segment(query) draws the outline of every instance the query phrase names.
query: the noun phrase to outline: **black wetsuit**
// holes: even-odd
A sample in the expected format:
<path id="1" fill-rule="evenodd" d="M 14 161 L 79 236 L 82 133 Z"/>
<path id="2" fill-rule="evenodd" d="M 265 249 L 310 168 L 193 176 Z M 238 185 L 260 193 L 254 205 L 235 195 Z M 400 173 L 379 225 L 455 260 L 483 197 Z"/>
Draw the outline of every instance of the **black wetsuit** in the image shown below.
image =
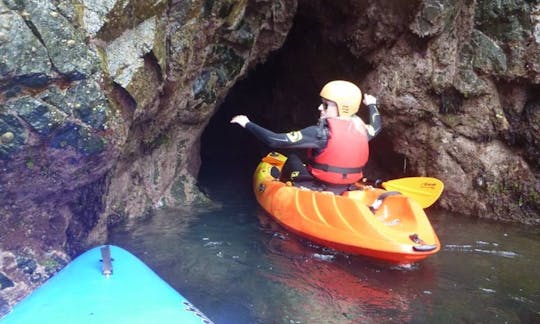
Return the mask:
<path id="1" fill-rule="evenodd" d="M 256 136 L 261 141 L 272 148 L 297 149 L 307 149 L 309 148 L 320 149 L 326 148 L 328 131 L 327 126 L 320 121 L 317 125 L 307 127 L 300 130 L 287 133 L 275 133 L 252 122 L 248 122 L 246 125 L 246 129 Z M 381 128 L 381 120 L 376 105 L 368 105 L 369 110 L 370 122 L 367 126 L 368 140 L 370 140 L 380 132 Z"/>
<path id="2" fill-rule="evenodd" d="M 248 122 L 245 128 L 265 144 L 271 148 L 296 149 L 310 149 L 321 150 L 326 147 L 328 139 L 328 127 L 324 119 L 316 125 L 307 127 L 300 130 L 283 133 L 276 133 L 271 131 L 252 122 Z M 282 171 L 282 180 L 304 181 L 313 179 L 311 175 L 307 170 L 298 156 L 290 154 L 286 163 Z M 370 123 L 366 125 L 368 138 L 369 141 L 381 131 L 381 119 L 375 103 L 368 106 L 369 112 Z"/>

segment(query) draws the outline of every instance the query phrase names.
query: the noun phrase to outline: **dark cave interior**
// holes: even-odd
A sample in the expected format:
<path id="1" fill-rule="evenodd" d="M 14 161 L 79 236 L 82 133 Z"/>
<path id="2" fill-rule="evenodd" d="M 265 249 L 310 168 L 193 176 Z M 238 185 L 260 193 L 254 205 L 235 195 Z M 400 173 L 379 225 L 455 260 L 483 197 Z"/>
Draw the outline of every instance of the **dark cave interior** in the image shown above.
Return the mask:
<path id="1" fill-rule="evenodd" d="M 218 168 L 224 170 L 236 179 L 251 178 L 252 173 L 262 156 L 272 150 L 262 144 L 248 132 L 237 125 L 229 124 L 230 119 L 237 114 L 247 115 L 252 121 L 275 132 L 285 132 L 299 129 L 316 123 L 319 113 L 317 109 L 320 101 L 319 91 L 326 82 L 336 79 L 350 80 L 361 86 L 363 76 L 372 68 L 368 62 L 353 56 L 343 43 L 333 43 L 321 36 L 321 27 L 313 16 L 299 11 L 287 39 L 281 49 L 271 54 L 269 58 L 249 72 L 246 78 L 236 83 L 211 119 L 202 136 L 201 143 L 201 157 L 202 163 L 199 177 L 208 177 Z M 403 157 L 393 152 L 391 140 L 383 131 L 370 144 L 370 161 L 366 167 L 365 175 L 372 179 L 381 178 L 384 174 L 380 170 L 385 170 L 384 175 L 393 174 L 399 174 L 403 163 Z M 361 114 L 367 110 L 362 105 L 359 114 L 366 122 L 366 116 Z M 384 126 L 384 111 L 381 112 Z"/>

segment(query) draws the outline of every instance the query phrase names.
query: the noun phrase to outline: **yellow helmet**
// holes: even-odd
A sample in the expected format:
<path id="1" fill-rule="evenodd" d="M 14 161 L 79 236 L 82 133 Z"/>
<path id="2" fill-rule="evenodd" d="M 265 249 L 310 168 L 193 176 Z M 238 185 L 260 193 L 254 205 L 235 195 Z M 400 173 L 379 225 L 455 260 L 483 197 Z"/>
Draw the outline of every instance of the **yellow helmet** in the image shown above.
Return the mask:
<path id="1" fill-rule="evenodd" d="M 362 95 L 361 90 L 354 84 L 350 82 L 341 80 L 336 80 L 328 83 L 321 89 L 320 96 L 325 99 L 336 103 L 339 111 L 339 116 L 344 116 L 346 117 L 354 115 L 359 109 L 361 103 Z"/>

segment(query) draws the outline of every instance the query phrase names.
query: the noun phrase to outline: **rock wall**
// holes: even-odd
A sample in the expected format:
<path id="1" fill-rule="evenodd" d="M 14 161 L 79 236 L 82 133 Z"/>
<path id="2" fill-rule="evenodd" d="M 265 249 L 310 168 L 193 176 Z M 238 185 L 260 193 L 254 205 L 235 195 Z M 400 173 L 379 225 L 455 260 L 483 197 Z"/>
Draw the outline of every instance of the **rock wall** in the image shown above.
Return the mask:
<path id="1" fill-rule="evenodd" d="M 419 6 L 405 34 L 397 38 L 395 43 L 384 53 L 378 52 L 370 54 L 370 59 L 377 67 L 368 78 L 369 87 L 381 94 L 385 112 L 387 123 L 394 148 L 406 157 L 409 167 L 417 173 L 433 175 L 444 180 L 447 189 L 440 203 L 442 207 L 458 213 L 474 215 L 484 218 L 540 224 L 540 174 L 538 118 L 539 100 L 540 64 L 539 3 L 527 1 L 423 1 Z"/>
<path id="2" fill-rule="evenodd" d="M 297 4 L 295 0 L 260 1 L 232 0 L 203 1 L 75 0 L 0 0 L 0 191 L 0 313 L 64 265 L 69 259 L 91 245 L 105 242 L 107 226 L 131 217 L 139 217 L 158 207 L 204 202 L 205 198 L 195 188 L 195 178 L 199 165 L 198 155 L 200 135 L 216 107 L 232 85 L 252 67 L 281 46 L 292 23 Z"/>

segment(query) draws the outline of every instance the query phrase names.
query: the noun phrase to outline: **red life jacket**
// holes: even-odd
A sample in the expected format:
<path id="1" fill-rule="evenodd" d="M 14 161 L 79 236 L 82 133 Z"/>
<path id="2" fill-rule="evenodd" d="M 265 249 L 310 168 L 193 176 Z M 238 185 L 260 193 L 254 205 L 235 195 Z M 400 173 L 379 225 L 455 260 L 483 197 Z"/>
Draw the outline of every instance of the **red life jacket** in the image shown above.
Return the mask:
<path id="1" fill-rule="evenodd" d="M 351 184 L 360 180 L 363 175 L 363 168 L 367 162 L 369 157 L 368 135 L 364 127 L 360 132 L 355 127 L 351 119 L 327 118 L 329 132 L 327 145 L 317 156 L 313 150 L 308 150 L 308 159 L 307 167 L 311 174 L 318 179 L 325 182 L 335 184 Z"/>

